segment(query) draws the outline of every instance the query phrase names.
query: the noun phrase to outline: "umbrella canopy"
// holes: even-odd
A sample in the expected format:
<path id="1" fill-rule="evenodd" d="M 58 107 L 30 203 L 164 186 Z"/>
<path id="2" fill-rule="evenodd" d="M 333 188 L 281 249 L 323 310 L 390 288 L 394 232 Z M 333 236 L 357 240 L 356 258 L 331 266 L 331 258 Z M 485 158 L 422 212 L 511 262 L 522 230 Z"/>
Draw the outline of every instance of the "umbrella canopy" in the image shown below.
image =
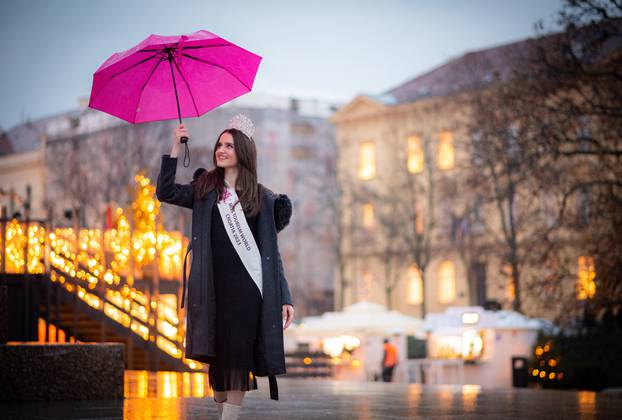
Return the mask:
<path id="1" fill-rule="evenodd" d="M 424 335 L 423 323 L 420 319 L 403 314 L 393 310 L 389 311 L 382 305 L 366 301 L 362 301 L 345 308 L 342 312 L 326 312 L 320 316 L 306 317 L 292 330 L 293 334 L 299 337 L 313 336 L 318 337 L 328 337 L 340 335 L 371 336 L 399 333 L 420 336 Z"/>
<path id="2" fill-rule="evenodd" d="M 122 52 L 111 55 L 94 73 L 89 106 L 133 123 L 137 123 L 185 117 L 197 117 L 222 104 L 251 91 L 261 57 L 207 31 L 202 30 L 188 35 L 174 36 L 151 35 L 134 47 Z"/>
<path id="3" fill-rule="evenodd" d="M 94 72 L 89 107 L 100 110 L 132 123 L 139 123 L 177 118 L 181 124 L 183 117 L 197 117 L 241 95 L 251 91 L 261 57 L 207 31 L 201 30 L 188 35 L 174 36 L 151 35 L 134 47 L 112 55 Z M 189 155 L 186 137 L 180 140 L 185 144 L 184 166 L 189 166 Z"/>

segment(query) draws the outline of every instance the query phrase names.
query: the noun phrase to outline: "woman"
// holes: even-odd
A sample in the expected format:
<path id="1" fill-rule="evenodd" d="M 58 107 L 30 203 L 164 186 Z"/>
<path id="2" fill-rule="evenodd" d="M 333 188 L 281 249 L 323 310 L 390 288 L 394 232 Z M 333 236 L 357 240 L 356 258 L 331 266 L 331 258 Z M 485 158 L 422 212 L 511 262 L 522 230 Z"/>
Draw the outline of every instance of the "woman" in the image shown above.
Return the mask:
<path id="1" fill-rule="evenodd" d="M 231 120 L 230 127 L 219 135 L 213 153 L 214 170 L 208 171 L 199 167 L 191 184 L 175 184 L 177 159 L 182 137 L 188 137 L 187 128 L 181 123 L 174 131 L 174 141 L 170 155 L 163 155 L 156 191 L 157 197 L 160 201 L 192 209 L 192 237 L 188 249 L 193 251 L 188 283 L 185 357 L 209 364 L 209 381 L 219 413 L 219 419 L 236 419 L 246 391 L 257 389 L 256 376 L 269 376 L 271 399 L 279 399 L 275 375 L 285 373 L 283 331 L 292 324 L 294 311 L 278 248 L 277 233 L 288 224 L 291 213 L 291 204 L 286 195 L 277 195 L 257 182 L 256 146 L 252 138 L 253 129 L 251 121 L 240 115 Z M 185 303 L 185 262 L 184 258 L 184 283 L 181 306 Z"/>

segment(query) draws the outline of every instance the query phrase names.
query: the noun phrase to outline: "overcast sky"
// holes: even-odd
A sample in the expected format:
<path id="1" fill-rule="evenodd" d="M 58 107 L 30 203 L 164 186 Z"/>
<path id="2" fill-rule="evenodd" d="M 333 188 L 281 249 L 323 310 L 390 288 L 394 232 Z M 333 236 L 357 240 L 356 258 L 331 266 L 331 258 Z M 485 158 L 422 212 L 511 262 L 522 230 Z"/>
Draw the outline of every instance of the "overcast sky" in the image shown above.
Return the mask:
<path id="1" fill-rule="evenodd" d="M 346 100 L 360 93 L 381 93 L 464 53 L 534 36 L 533 24 L 540 18 L 550 22 L 561 5 L 561 0 L 315 0 L 311 1 L 289 0 L 236 1 L 188 0 L 0 0 L 0 34 L 4 47 L 4 54 L 0 68 L 0 127 L 6 130 L 27 118 L 35 119 L 76 108 L 79 98 L 89 95 L 93 72 L 112 53 L 130 48 L 152 33 L 166 35 L 189 33 L 201 29 L 210 31 L 263 57 L 253 91 Z"/>

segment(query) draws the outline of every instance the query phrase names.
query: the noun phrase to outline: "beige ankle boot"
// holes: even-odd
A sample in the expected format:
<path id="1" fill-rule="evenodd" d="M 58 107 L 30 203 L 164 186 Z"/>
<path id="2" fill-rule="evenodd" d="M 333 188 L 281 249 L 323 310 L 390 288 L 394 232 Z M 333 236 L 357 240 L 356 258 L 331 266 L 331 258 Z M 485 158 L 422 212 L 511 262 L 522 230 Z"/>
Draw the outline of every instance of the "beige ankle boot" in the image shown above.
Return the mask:
<path id="1" fill-rule="evenodd" d="M 236 420 L 238 417 L 239 413 L 241 409 L 241 406 L 225 402 L 223 404 L 223 409 L 222 420 Z"/>

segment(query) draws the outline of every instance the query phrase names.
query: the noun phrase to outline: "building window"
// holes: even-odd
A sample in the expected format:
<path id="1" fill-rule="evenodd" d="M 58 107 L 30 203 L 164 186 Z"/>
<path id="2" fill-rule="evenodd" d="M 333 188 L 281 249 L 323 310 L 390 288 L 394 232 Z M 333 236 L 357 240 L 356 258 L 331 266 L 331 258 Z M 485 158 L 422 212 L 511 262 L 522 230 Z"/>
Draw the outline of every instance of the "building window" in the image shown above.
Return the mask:
<path id="1" fill-rule="evenodd" d="M 437 158 L 437 165 L 439 169 L 444 170 L 449 170 L 454 167 L 455 159 L 455 153 L 453 139 L 453 133 L 449 131 L 442 131 L 439 135 L 438 151 Z"/>
<path id="2" fill-rule="evenodd" d="M 359 148 L 359 178 L 362 180 L 368 180 L 374 178 L 376 174 L 376 156 L 375 143 L 372 141 L 361 142 Z"/>
<path id="3" fill-rule="evenodd" d="M 424 233 L 425 227 L 425 220 L 424 207 L 421 201 L 417 201 L 414 207 L 415 227 L 416 234 L 421 235 Z"/>
<path id="4" fill-rule="evenodd" d="M 438 271 L 440 280 L 439 285 L 440 285 L 439 294 L 439 303 L 446 304 L 453 303 L 455 299 L 456 293 L 456 287 L 455 268 L 453 262 L 448 260 L 445 260 L 440 263 Z"/>
<path id="5" fill-rule="evenodd" d="M 506 290 L 507 294 L 506 296 L 509 302 L 514 302 L 516 298 L 515 282 L 514 281 L 512 265 L 507 263 L 503 265 L 502 270 L 506 283 Z"/>
<path id="6" fill-rule="evenodd" d="M 408 304 L 414 305 L 418 305 L 422 304 L 423 300 L 423 281 L 420 269 L 418 267 L 416 264 L 412 264 L 409 270 L 408 292 L 407 299 Z"/>
<path id="7" fill-rule="evenodd" d="M 577 296 L 577 300 L 583 300 L 593 298 L 596 291 L 595 279 L 596 275 L 593 257 L 581 256 L 578 259 Z"/>
<path id="8" fill-rule="evenodd" d="M 421 138 L 417 136 L 410 136 L 408 140 L 407 150 L 408 156 L 407 164 L 409 173 L 419 173 L 423 172 L 424 168 L 424 156 Z"/>
<path id="9" fill-rule="evenodd" d="M 374 208 L 373 204 L 369 203 L 366 203 L 362 205 L 362 223 L 364 228 L 367 229 L 372 229 L 374 226 Z"/>
<path id="10" fill-rule="evenodd" d="M 373 273 L 367 269 L 363 271 L 360 281 L 359 288 L 358 292 L 359 300 L 368 300 L 370 299 L 373 280 Z"/>

